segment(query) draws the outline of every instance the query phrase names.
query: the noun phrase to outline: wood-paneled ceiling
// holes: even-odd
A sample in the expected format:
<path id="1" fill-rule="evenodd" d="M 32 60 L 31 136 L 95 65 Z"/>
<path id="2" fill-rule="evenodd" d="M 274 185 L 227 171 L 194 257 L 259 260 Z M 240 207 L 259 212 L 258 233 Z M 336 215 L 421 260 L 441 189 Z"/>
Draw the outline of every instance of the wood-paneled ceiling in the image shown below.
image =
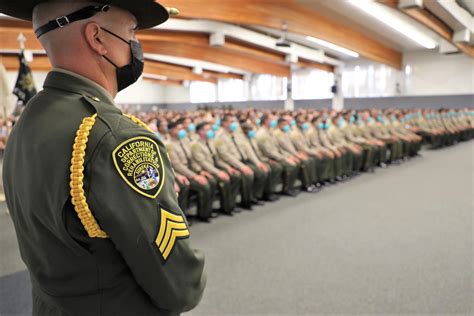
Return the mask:
<path id="1" fill-rule="evenodd" d="M 288 56 L 284 52 L 249 41 L 226 36 L 224 46 L 211 46 L 209 40 L 210 34 L 191 30 L 164 30 L 159 28 L 139 32 L 138 37 L 144 48 L 145 53 L 183 58 L 197 61 L 196 68 L 178 63 L 147 60 L 145 72 L 150 75 L 149 80 L 170 84 L 178 84 L 185 80 L 196 80 L 216 83 L 218 78 L 231 78 L 242 79 L 244 73 L 253 74 L 270 74 L 278 76 L 289 76 L 293 68 L 316 68 L 331 72 L 335 69 L 333 64 L 300 58 L 296 63 L 289 62 Z M 162 5 L 178 8 L 181 12 L 178 19 L 193 20 L 212 20 L 247 27 L 258 26 L 280 30 L 285 22 L 288 26 L 289 32 L 306 36 L 312 36 L 354 51 L 362 57 L 400 69 L 402 65 L 402 51 L 397 47 L 361 27 L 352 27 L 337 17 L 321 10 L 317 10 L 318 6 L 307 5 L 308 1 L 298 0 L 225 0 L 161 0 Z M 12 52 L 18 49 L 17 34 L 22 33 L 27 37 L 26 48 L 37 52 L 31 66 L 35 70 L 47 70 L 51 67 L 45 55 L 41 54 L 42 48 L 34 35 L 29 22 L 0 17 L 0 44 L 2 62 L 8 70 L 18 69 L 18 61 Z M 434 21 L 432 17 L 427 18 L 425 7 L 415 11 L 403 10 L 409 15 L 434 31 L 446 40 L 452 40 L 453 31 L 447 26 Z M 239 73 L 224 71 L 212 71 L 199 67 L 199 61 L 239 69 Z M 472 57 L 472 47 L 462 43 L 454 43 L 461 50 Z M 398 11 L 399 0 L 378 0 Z M 153 79 L 154 75 L 165 79 Z"/>

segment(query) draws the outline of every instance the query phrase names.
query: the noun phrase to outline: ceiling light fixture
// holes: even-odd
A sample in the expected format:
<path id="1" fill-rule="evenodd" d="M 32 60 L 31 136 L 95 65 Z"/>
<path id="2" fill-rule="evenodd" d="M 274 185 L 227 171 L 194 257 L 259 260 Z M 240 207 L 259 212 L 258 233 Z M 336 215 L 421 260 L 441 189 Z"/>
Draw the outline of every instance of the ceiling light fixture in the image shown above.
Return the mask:
<path id="1" fill-rule="evenodd" d="M 313 36 L 306 36 L 306 39 L 317 44 L 328 48 L 339 52 L 344 54 L 355 58 L 359 57 L 359 53 L 356 52 L 342 47 L 326 41 L 312 37 Z"/>
<path id="2" fill-rule="evenodd" d="M 392 9 L 382 4 L 369 0 L 350 0 L 349 3 L 350 3 L 371 16 L 382 22 L 416 43 L 428 49 L 434 49 L 438 44 L 430 37 L 423 33 L 416 27 L 404 20 Z"/>

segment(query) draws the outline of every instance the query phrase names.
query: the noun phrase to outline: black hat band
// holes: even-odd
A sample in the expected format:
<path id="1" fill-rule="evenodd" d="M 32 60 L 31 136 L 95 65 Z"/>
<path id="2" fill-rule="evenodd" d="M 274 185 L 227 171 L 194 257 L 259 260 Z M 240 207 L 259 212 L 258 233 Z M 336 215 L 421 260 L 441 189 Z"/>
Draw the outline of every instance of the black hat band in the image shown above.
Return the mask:
<path id="1" fill-rule="evenodd" d="M 50 21 L 44 25 L 38 28 L 35 32 L 37 38 L 38 38 L 46 33 L 56 29 L 61 28 L 69 24 L 79 20 L 87 19 L 95 15 L 100 12 L 106 12 L 111 8 L 108 4 L 100 6 L 88 6 L 84 8 L 74 12 L 66 16 L 62 16 Z"/>

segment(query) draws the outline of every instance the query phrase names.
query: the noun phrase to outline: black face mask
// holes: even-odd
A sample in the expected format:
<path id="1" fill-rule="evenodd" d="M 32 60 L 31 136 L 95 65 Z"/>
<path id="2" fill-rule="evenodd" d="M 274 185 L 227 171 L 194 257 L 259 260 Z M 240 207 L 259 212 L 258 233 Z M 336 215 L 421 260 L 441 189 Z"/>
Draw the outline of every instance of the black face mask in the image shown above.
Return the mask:
<path id="1" fill-rule="evenodd" d="M 127 41 L 121 37 L 114 33 L 104 28 L 101 28 L 105 31 L 121 40 L 130 46 L 131 53 L 132 57 L 131 63 L 128 64 L 122 67 L 119 67 L 108 58 L 105 56 L 103 56 L 106 60 L 112 64 L 116 69 L 117 88 L 119 92 L 120 91 L 135 83 L 142 74 L 143 73 L 144 65 L 143 51 L 141 45 L 138 41 L 131 40 Z"/>

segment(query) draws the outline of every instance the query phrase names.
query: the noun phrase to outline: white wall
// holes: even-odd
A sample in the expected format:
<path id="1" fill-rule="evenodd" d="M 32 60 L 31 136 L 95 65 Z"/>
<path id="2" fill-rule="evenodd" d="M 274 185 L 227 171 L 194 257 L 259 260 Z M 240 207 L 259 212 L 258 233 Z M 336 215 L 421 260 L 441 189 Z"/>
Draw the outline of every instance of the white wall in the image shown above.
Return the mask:
<path id="1" fill-rule="evenodd" d="M 135 104 L 137 103 L 144 104 L 179 103 L 185 103 L 190 101 L 189 96 L 189 89 L 181 86 L 161 85 L 145 80 L 139 80 L 138 82 L 122 91 L 118 94 L 115 100 L 117 104 Z M 43 90 L 43 85 L 47 75 L 47 72 L 33 72 L 33 77 L 37 91 Z M 7 72 L 7 81 L 10 91 L 14 91 L 13 90 L 18 74 L 17 72 Z"/>
<path id="2" fill-rule="evenodd" d="M 403 53 L 403 67 L 401 71 L 384 65 L 367 60 L 359 59 L 347 62 L 343 70 L 343 89 L 345 97 L 378 97 L 401 96 L 463 95 L 474 94 L 474 59 L 470 58 L 463 54 L 447 55 L 442 55 L 435 51 L 416 51 Z"/>
<path id="3" fill-rule="evenodd" d="M 162 103 L 165 95 L 164 87 L 155 83 L 141 79 L 137 82 L 129 87 L 118 93 L 117 97 L 115 99 L 116 104 L 137 104 Z"/>
<path id="4" fill-rule="evenodd" d="M 434 51 L 432 52 L 413 52 L 405 53 L 403 57 L 403 61 L 405 72 L 405 95 L 447 95 L 474 94 L 474 59 L 468 57 L 464 54 L 448 55 L 442 55 Z"/>
<path id="5" fill-rule="evenodd" d="M 343 90 L 345 98 L 356 97 L 422 96 L 474 94 L 474 59 L 470 58 L 463 54 L 449 55 L 441 55 L 435 51 L 406 52 L 403 57 L 403 70 L 400 71 L 384 65 L 361 59 L 354 60 L 346 63 L 343 72 Z M 117 104 L 157 104 L 190 103 L 190 91 L 188 87 L 169 85 L 160 85 L 150 81 L 140 80 L 139 82 L 119 93 L 116 99 Z M 37 90 L 41 91 L 47 72 L 34 72 L 33 76 Z M 12 91 L 17 77 L 17 72 L 7 72 L 8 85 Z"/>
<path id="6" fill-rule="evenodd" d="M 163 100 L 159 103 L 189 103 L 190 101 L 190 91 L 188 87 L 173 85 L 163 85 L 163 89 L 164 93 L 163 96 Z"/>

